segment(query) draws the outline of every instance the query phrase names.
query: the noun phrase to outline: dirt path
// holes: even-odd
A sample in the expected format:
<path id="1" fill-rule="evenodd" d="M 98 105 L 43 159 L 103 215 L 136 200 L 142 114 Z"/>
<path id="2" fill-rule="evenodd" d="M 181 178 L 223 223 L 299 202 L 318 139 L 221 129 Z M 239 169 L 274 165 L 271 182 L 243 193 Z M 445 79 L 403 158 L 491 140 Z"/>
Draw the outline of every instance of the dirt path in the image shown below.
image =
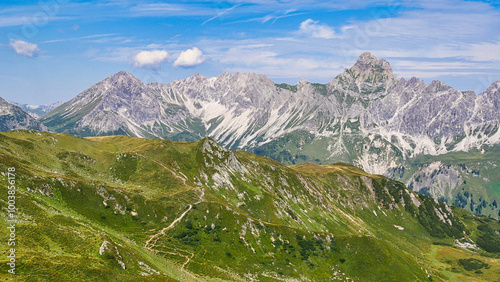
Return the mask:
<path id="1" fill-rule="evenodd" d="M 168 226 L 164 228 L 157 233 L 151 236 L 146 242 L 144 247 L 152 251 L 152 247 L 154 247 L 156 243 L 160 236 L 165 235 L 165 232 L 173 228 L 192 208 L 193 204 L 190 204 L 187 210 L 184 212 L 177 218 Z M 198 197 L 200 198 L 198 202 L 194 203 L 194 205 L 201 203 L 203 200 L 204 195 L 204 191 L 205 190 L 201 189 L 201 195 Z"/>

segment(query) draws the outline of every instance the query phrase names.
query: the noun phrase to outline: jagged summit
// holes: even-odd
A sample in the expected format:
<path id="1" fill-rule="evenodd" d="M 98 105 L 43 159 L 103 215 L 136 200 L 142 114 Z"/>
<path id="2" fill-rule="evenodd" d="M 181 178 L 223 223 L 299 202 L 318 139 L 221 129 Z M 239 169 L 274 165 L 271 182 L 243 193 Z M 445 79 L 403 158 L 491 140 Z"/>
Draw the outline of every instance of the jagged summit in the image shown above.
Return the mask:
<path id="1" fill-rule="evenodd" d="M 310 82 L 305 78 L 302 77 L 298 83 L 296 84 L 299 85 L 304 85 Z"/>
<path id="2" fill-rule="evenodd" d="M 428 86 L 428 91 L 433 92 L 438 92 L 445 91 L 453 88 L 449 86 L 445 83 L 437 80 L 433 80 Z"/>
<path id="3" fill-rule="evenodd" d="M 393 72 L 392 68 L 388 62 L 384 59 L 380 59 L 368 52 L 364 52 L 366 53 L 361 54 L 355 64 L 348 70 L 354 77 L 359 83 L 383 83 L 389 86 L 396 83 L 397 79 L 396 75 Z"/>
<path id="4" fill-rule="evenodd" d="M 383 59 L 379 59 L 370 53 L 366 52 L 361 54 L 355 64 L 351 68 L 347 69 L 332 80 L 328 85 L 331 89 L 347 89 L 350 96 L 356 97 L 360 96 L 370 100 L 377 99 L 386 95 L 390 88 L 397 84 L 398 80 L 389 63 Z"/>
<path id="5" fill-rule="evenodd" d="M 207 77 L 203 75 L 198 72 L 196 72 L 196 73 L 189 77 L 188 79 L 192 80 L 193 81 L 202 80 L 207 79 Z"/>
<path id="6" fill-rule="evenodd" d="M 107 79 L 111 80 L 115 80 L 121 78 L 135 78 L 132 74 L 126 71 L 122 70 L 106 78 Z"/>
<path id="7" fill-rule="evenodd" d="M 122 70 L 113 75 L 111 76 L 133 76 L 132 74 L 126 71 Z"/>
<path id="8" fill-rule="evenodd" d="M 352 68 L 357 70 L 360 72 L 365 72 L 373 70 L 379 70 L 384 72 L 393 73 L 393 71 L 390 65 L 386 60 L 377 58 L 377 57 L 368 52 L 364 52 L 364 53 L 360 55 L 358 59 Z"/>
<path id="9" fill-rule="evenodd" d="M 485 92 L 489 92 L 493 93 L 499 91 L 500 89 L 500 81 L 496 81 L 492 83 L 485 91 Z"/>
<path id="10" fill-rule="evenodd" d="M 106 78 L 103 82 L 107 82 L 112 84 L 114 85 L 125 84 L 129 84 L 132 82 L 137 82 L 142 83 L 142 81 L 137 78 L 130 73 L 122 70 Z"/>
<path id="11" fill-rule="evenodd" d="M 197 72 L 191 77 L 200 78 L 205 78 L 207 77 L 203 75 L 198 72 Z"/>

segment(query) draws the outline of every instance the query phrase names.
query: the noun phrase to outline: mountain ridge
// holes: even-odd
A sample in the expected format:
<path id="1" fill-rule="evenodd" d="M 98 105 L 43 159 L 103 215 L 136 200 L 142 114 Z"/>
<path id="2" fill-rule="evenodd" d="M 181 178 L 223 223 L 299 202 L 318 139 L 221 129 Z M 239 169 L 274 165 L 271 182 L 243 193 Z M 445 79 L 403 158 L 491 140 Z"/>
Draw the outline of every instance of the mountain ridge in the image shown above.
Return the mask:
<path id="1" fill-rule="evenodd" d="M 15 167 L 18 200 L 23 212 L 15 229 L 20 239 L 19 256 L 25 266 L 19 273 L 19 279 L 72 280 L 84 277 L 89 279 L 206 281 L 212 279 L 240 281 L 273 279 L 378 280 L 444 281 L 451 272 L 455 278 L 490 280 L 499 268 L 500 241 L 494 235 L 500 228 L 498 221 L 482 216 L 465 215 L 465 211 L 408 190 L 403 184 L 380 175 L 372 175 L 348 164 L 285 166 L 271 159 L 246 152 L 228 150 L 209 137 L 194 143 L 116 136 L 81 138 L 69 135 L 26 130 L 16 130 L 0 134 L 0 167 Z M 468 271 L 469 264 L 461 264 L 459 260 L 469 260 L 480 263 L 481 272 Z M 1 228 L 0 233 L 5 236 L 9 229 Z"/>

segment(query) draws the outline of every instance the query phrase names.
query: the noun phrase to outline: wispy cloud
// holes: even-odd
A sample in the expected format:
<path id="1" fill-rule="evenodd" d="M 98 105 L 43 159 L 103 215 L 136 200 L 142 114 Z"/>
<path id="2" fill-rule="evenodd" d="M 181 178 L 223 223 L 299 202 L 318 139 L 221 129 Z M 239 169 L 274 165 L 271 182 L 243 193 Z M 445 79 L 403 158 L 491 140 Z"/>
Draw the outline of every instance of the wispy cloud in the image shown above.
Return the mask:
<path id="1" fill-rule="evenodd" d="M 57 4 L 53 5 L 41 2 L 39 5 L 22 5 L 7 7 L 6 6 L 0 7 L 0 27 L 9 27 L 14 26 L 29 25 L 37 27 L 45 26 L 47 23 L 57 21 L 74 19 L 73 15 L 66 14 L 62 14 L 58 11 L 61 5 Z"/>
<path id="2" fill-rule="evenodd" d="M 0 17 L 0 27 L 4 27 L 17 26 L 32 24 L 36 23 L 39 21 L 47 22 L 51 21 L 66 20 L 71 19 L 71 17 L 44 17 L 43 19 L 35 18 L 34 16 L 30 15 L 28 16 L 12 16 Z"/>
<path id="3" fill-rule="evenodd" d="M 298 16 L 306 14 L 303 12 L 295 12 L 298 10 L 294 9 L 289 9 L 289 10 L 274 12 L 261 17 L 256 17 L 248 19 L 241 20 L 230 22 L 234 24 L 236 23 L 255 22 L 265 23 L 270 22 L 273 24 L 280 19 L 285 18 Z"/>
<path id="4" fill-rule="evenodd" d="M 356 21 L 350 24 L 345 25 L 342 29 L 345 33 L 345 38 L 362 37 L 368 38 L 374 40 L 382 38 L 388 38 L 391 40 L 400 40 L 399 44 L 406 42 L 412 44 L 415 42 L 422 42 L 434 44 L 453 41 L 458 42 L 477 42 L 477 40 L 483 40 L 489 36 L 498 34 L 499 30 L 497 28 L 500 24 L 500 14 L 498 10 L 486 4 L 466 1 L 445 1 L 417 1 L 414 3 L 418 9 L 401 9 L 402 11 L 395 14 L 387 13 L 388 17 L 383 17 L 387 14 L 381 11 L 380 16 L 367 21 Z"/>
<path id="5" fill-rule="evenodd" d="M 274 79 L 278 79 L 295 80 L 301 77 L 305 77 L 312 81 L 317 81 L 326 82 L 343 69 L 338 64 L 330 60 L 325 60 L 321 55 L 313 54 L 300 54 L 300 50 L 296 49 L 293 41 L 284 41 L 273 38 L 259 39 L 227 40 L 204 40 L 200 42 L 210 55 L 214 63 L 219 64 L 223 70 L 233 72 L 252 72 L 265 74 Z"/>
<path id="6" fill-rule="evenodd" d="M 243 4 L 237 4 L 239 5 L 235 5 L 228 8 L 222 9 L 216 9 L 216 12 L 217 14 L 211 18 L 203 22 L 201 25 L 205 25 L 207 23 L 223 16 L 229 13 L 235 9 L 241 6 Z"/>
<path id="7" fill-rule="evenodd" d="M 0 27 L 5 27 L 22 25 L 28 22 L 28 20 L 26 17 L 16 16 L 3 16 L 5 17 L 0 17 Z"/>
<path id="8" fill-rule="evenodd" d="M 134 6 L 130 8 L 130 11 L 133 12 L 133 15 L 163 15 L 182 12 L 186 11 L 185 7 L 180 5 L 165 3 L 148 3 L 146 4 L 142 3 Z"/>
<path id="9" fill-rule="evenodd" d="M 172 17 L 201 16 L 208 16 L 212 14 L 214 9 L 209 6 L 204 6 L 198 3 L 141 3 L 130 7 L 126 13 L 122 15 L 118 15 L 116 16 L 133 17 L 164 17 L 168 16 Z"/>
<path id="10" fill-rule="evenodd" d="M 496 63 L 500 62 L 500 38 L 495 42 L 486 42 L 466 44 L 452 44 L 440 45 L 435 48 L 431 51 L 429 55 L 435 57 L 456 57 L 463 58 L 469 61 L 480 62 L 496 62 Z"/>
<path id="11" fill-rule="evenodd" d="M 49 40 L 42 42 L 41 43 L 41 44 L 50 43 L 54 43 L 70 41 L 76 41 L 88 39 L 93 39 L 107 37 L 115 36 L 118 34 L 114 33 L 109 33 L 107 34 L 97 34 L 79 37 L 68 38 L 56 39 Z"/>
<path id="12" fill-rule="evenodd" d="M 262 23 L 265 23 L 269 21 L 274 24 L 277 20 L 284 18 L 293 17 L 298 16 L 306 14 L 302 12 L 296 12 L 296 10 L 294 9 L 290 9 L 280 13 L 276 13 L 270 14 L 262 18 Z"/>
<path id="13" fill-rule="evenodd" d="M 389 5 L 394 2 L 398 3 L 406 1 L 394 0 L 396 1 L 388 0 L 383 1 L 379 0 L 362 0 L 340 1 L 305 0 L 289 0 L 285 1 L 279 0 L 235 0 L 234 3 L 247 4 L 256 10 L 261 10 L 272 11 L 288 9 L 297 9 L 309 11 L 320 9 L 330 11 L 334 11 L 350 9 L 361 9 L 367 7 L 386 5 Z"/>
<path id="14" fill-rule="evenodd" d="M 427 70 L 431 71 L 440 70 L 460 70 L 483 69 L 485 65 L 478 63 L 465 62 L 449 61 L 424 61 L 402 60 L 398 60 L 391 64 L 393 67 L 398 69 L 419 70 Z"/>

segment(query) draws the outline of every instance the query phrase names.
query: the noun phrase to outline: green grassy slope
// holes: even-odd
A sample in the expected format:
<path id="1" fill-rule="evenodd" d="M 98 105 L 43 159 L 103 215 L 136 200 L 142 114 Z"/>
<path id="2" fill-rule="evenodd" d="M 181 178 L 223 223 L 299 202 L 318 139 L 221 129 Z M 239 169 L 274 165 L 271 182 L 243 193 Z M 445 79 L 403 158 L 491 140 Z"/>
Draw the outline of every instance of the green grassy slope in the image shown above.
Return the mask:
<path id="1" fill-rule="evenodd" d="M 241 151 L 236 152 L 225 149 L 209 138 L 193 143 L 119 136 L 79 138 L 74 136 L 33 131 L 12 131 L 0 134 L 0 169 L 3 183 L 7 183 L 6 172 L 9 167 L 16 168 L 18 221 L 16 228 L 18 243 L 17 277 L 21 280 L 118 280 L 123 281 L 152 280 L 222 280 L 339 279 L 401 281 L 440 281 L 452 277 L 490 280 L 499 274 L 498 245 L 498 221 L 482 217 L 472 217 L 459 208 L 454 212 L 446 205 L 410 191 L 401 184 L 381 176 L 371 175 L 348 164 L 285 166 L 273 160 Z M 7 278 L 7 248 L 6 243 L 0 256 L 2 278 Z M 9 236 L 4 209 L 0 229 L 1 239 Z M 471 251 L 459 246 L 469 240 L 475 249 Z M 0 193 L 7 196 L 7 185 L 0 185 Z M 448 259 L 443 254 L 453 252 L 453 259 Z M 5 208 L 5 197 L 0 199 Z"/>

